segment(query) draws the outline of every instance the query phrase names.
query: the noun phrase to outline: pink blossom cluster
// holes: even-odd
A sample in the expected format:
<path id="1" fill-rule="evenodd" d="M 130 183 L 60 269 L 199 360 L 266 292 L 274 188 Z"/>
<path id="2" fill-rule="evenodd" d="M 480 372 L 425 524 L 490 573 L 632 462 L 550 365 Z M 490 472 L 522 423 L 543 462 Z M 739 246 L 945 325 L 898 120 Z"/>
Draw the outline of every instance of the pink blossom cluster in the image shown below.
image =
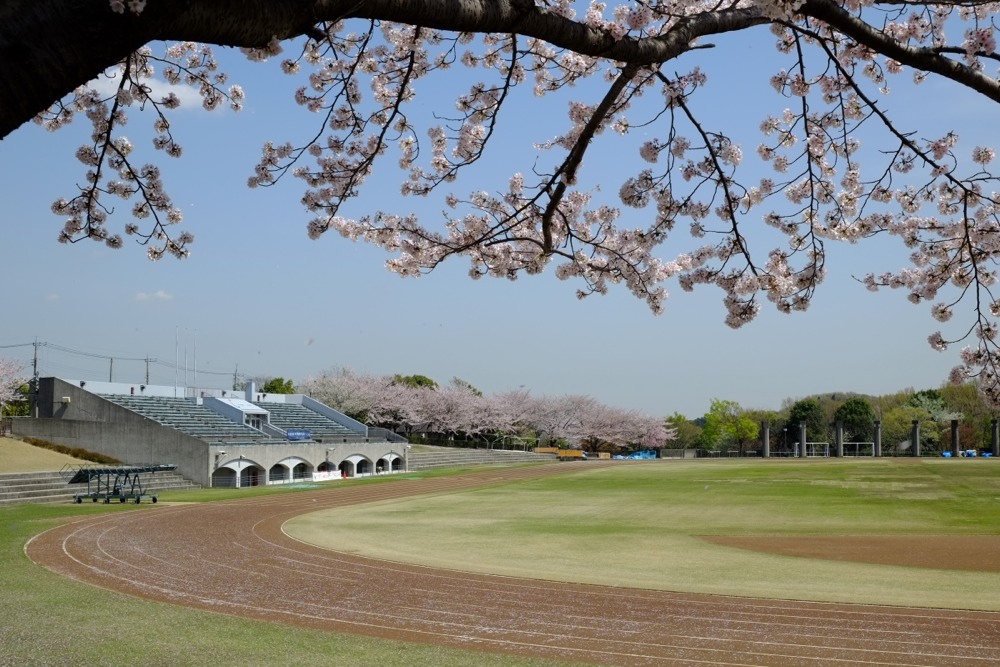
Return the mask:
<path id="1" fill-rule="evenodd" d="M 115 13 L 122 14 L 126 11 L 126 6 L 131 13 L 138 15 L 144 10 L 146 4 L 146 0 L 127 0 L 127 2 L 123 0 L 110 0 L 110 7 Z"/>
<path id="2" fill-rule="evenodd" d="M 170 232 L 168 228 L 183 221 L 183 213 L 172 203 L 157 165 L 135 161 L 135 145 L 119 131 L 127 124 L 129 110 L 151 113 L 155 134 L 151 147 L 171 157 L 181 157 L 183 149 L 172 133 L 169 113 L 180 106 L 179 97 L 172 91 L 157 97 L 153 89 L 159 64 L 159 73 L 170 86 L 185 85 L 197 89 L 205 109 L 214 110 L 226 99 L 234 111 L 242 109 L 243 91 L 237 84 L 223 90 L 229 76 L 221 72 L 210 48 L 190 41 L 167 46 L 164 57 L 155 56 L 148 47 L 134 53 L 117 68 L 103 76 L 117 83 L 112 94 L 102 94 L 96 86 L 85 86 L 76 90 L 71 99 L 62 101 L 35 119 L 52 132 L 70 122 L 78 111 L 84 113 L 92 127 L 90 142 L 77 149 L 76 157 L 86 167 L 85 182 L 74 196 L 57 200 L 52 205 L 52 211 L 66 219 L 59 237 L 60 242 L 71 243 L 87 238 L 105 243 L 108 247 L 119 248 L 124 242 L 121 235 L 111 233 L 105 225 L 113 205 L 107 201 L 109 197 L 131 202 L 130 211 L 137 222 L 125 224 L 124 232 L 145 246 L 149 259 L 156 260 L 167 254 L 180 258 L 187 256 L 194 237 L 190 232 Z M 129 9 L 135 13 L 142 12 L 145 3 L 130 3 Z"/>
<path id="3" fill-rule="evenodd" d="M 616 446 L 640 445 L 644 447 L 662 447 L 675 435 L 661 419 L 647 416 L 637 411 L 607 406 L 588 396 L 534 397 L 524 388 L 487 396 L 466 382 L 456 378 L 446 385 L 431 387 L 412 387 L 391 376 L 377 376 L 360 374 L 349 369 L 335 369 L 306 380 L 302 386 L 305 392 L 329 405 L 366 422 L 404 430 L 497 439 L 517 435 L 536 441 L 542 433 L 547 440 L 560 440 L 574 447 L 604 444 Z"/>
<path id="4" fill-rule="evenodd" d="M 25 365 L 21 362 L 17 360 L 0 357 L 0 407 L 13 401 L 18 396 L 20 388 L 27 382 L 27 377 L 24 376 Z"/>

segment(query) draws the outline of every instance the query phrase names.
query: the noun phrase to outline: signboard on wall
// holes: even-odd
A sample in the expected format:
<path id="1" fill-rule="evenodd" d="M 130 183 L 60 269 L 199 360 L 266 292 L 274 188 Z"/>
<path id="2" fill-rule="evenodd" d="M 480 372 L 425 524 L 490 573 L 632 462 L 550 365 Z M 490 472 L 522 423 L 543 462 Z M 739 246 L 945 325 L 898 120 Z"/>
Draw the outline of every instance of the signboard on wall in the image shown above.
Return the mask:
<path id="1" fill-rule="evenodd" d="M 312 437 L 310 431 L 303 429 L 289 429 L 286 431 L 287 439 L 295 441 L 304 440 L 308 440 Z"/>

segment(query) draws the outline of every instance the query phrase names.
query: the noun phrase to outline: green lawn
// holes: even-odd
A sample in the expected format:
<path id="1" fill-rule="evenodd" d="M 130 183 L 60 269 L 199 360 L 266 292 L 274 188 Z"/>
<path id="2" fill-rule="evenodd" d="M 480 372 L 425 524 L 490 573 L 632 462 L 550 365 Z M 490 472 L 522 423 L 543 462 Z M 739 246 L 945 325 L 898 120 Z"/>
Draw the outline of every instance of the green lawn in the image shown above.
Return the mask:
<path id="1" fill-rule="evenodd" d="M 340 550 L 463 570 L 658 589 L 798 599 L 1000 610 L 1000 574 L 868 564 L 775 555 L 715 545 L 699 538 L 704 535 L 909 535 L 1000 534 L 1000 462 L 968 460 L 848 460 L 766 461 L 746 460 L 654 462 L 585 472 L 459 493 L 326 511 L 303 516 L 285 527 L 294 536 Z"/>

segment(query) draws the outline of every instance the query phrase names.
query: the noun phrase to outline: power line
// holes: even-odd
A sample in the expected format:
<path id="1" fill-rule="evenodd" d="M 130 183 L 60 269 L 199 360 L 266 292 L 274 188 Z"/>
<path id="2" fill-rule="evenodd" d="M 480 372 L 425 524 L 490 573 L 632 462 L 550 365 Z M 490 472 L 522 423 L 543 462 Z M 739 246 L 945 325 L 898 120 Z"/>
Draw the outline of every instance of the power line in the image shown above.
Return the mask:
<path id="1" fill-rule="evenodd" d="M 5 344 L 0 345 L 0 349 L 6 349 L 34 347 L 36 355 L 39 348 L 45 348 L 72 355 L 108 361 L 113 370 L 114 360 L 130 362 L 143 362 L 147 364 L 146 376 L 149 376 L 148 365 L 153 364 L 172 369 L 178 368 L 177 364 L 153 357 L 129 357 L 110 355 L 84 351 L 53 343 L 36 341 L 28 343 Z M 226 371 L 216 371 L 191 368 L 195 373 L 214 376 L 232 377 L 233 373 Z"/>

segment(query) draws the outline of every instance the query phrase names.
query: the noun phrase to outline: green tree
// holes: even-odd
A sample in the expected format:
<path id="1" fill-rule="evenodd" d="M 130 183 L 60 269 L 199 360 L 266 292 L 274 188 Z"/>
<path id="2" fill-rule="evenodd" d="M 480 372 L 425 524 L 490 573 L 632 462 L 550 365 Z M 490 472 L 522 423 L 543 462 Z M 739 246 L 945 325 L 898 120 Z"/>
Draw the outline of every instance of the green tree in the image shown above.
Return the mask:
<path id="1" fill-rule="evenodd" d="M 805 423 L 807 440 L 812 442 L 829 441 L 829 427 L 824 411 L 818 399 L 812 397 L 796 401 L 789 410 L 788 422 L 787 426 L 790 440 L 796 443 L 799 434 L 800 424 Z"/>
<path id="2" fill-rule="evenodd" d="M 0 417 L 29 416 L 30 412 L 30 402 L 28 397 L 30 396 L 30 384 L 22 384 L 19 388 L 18 387 L 6 401 L 0 399 Z"/>
<path id="3" fill-rule="evenodd" d="M 770 425 L 773 439 L 773 433 L 776 427 L 780 426 L 783 421 L 782 415 L 779 412 L 771 410 L 749 409 L 744 411 L 745 415 L 757 423 L 761 426 L 766 423 Z"/>
<path id="4" fill-rule="evenodd" d="M 687 449 L 697 447 L 699 439 L 703 430 L 701 426 L 688 419 L 678 412 L 677 412 L 665 419 L 666 427 L 675 431 L 675 438 L 667 444 L 670 448 L 681 449 Z"/>
<path id="5" fill-rule="evenodd" d="M 262 393 L 273 394 L 291 394 L 296 392 L 292 380 L 287 380 L 280 377 L 274 377 L 276 378 L 271 378 L 264 383 L 260 390 Z"/>
<path id="6" fill-rule="evenodd" d="M 469 382 L 455 376 L 452 380 L 452 386 L 461 389 L 463 389 L 478 397 L 482 397 L 484 396 L 483 392 Z"/>
<path id="7" fill-rule="evenodd" d="M 843 423 L 845 438 L 849 441 L 869 441 L 873 436 L 874 423 L 876 416 L 869 399 L 859 396 L 855 396 L 848 399 L 838 407 L 834 415 L 834 420 Z"/>
<path id="8" fill-rule="evenodd" d="M 939 431 L 937 423 L 930 412 L 923 408 L 910 405 L 903 405 L 892 410 L 883 418 L 882 439 L 882 450 L 884 454 L 909 454 L 913 453 L 911 441 L 912 427 L 914 419 L 920 423 L 920 436 L 922 453 L 926 447 L 927 452 L 936 451 L 939 447 Z"/>
<path id="9" fill-rule="evenodd" d="M 998 414 L 986 404 L 976 382 L 967 382 L 960 384 L 950 384 L 942 386 L 940 390 L 940 395 L 949 411 L 962 414 L 959 430 L 960 441 L 963 447 L 972 448 L 982 448 L 991 443 L 991 422 Z"/>
<path id="10" fill-rule="evenodd" d="M 419 388 L 425 388 L 436 389 L 439 384 L 427 376 L 417 374 L 407 375 L 397 374 L 393 376 L 392 383 L 409 387 L 414 389 Z"/>
<path id="11" fill-rule="evenodd" d="M 737 402 L 717 399 L 713 399 L 709 412 L 705 417 L 705 425 L 698 443 L 706 449 L 715 450 L 735 446 L 741 454 L 745 452 L 748 446 L 759 436 L 760 425 L 746 413 Z"/>
<path id="12" fill-rule="evenodd" d="M 958 412 L 953 412 L 948 409 L 939 391 L 935 390 L 925 390 L 914 395 L 910 401 L 909 404 L 915 407 L 921 408 L 929 412 L 935 421 L 942 424 L 948 423 L 953 419 L 959 419 L 963 416 Z"/>
<path id="13" fill-rule="evenodd" d="M 879 419 L 884 419 L 893 410 L 908 403 L 915 392 L 912 388 L 889 394 L 873 397 L 871 400 L 874 411 Z"/>

